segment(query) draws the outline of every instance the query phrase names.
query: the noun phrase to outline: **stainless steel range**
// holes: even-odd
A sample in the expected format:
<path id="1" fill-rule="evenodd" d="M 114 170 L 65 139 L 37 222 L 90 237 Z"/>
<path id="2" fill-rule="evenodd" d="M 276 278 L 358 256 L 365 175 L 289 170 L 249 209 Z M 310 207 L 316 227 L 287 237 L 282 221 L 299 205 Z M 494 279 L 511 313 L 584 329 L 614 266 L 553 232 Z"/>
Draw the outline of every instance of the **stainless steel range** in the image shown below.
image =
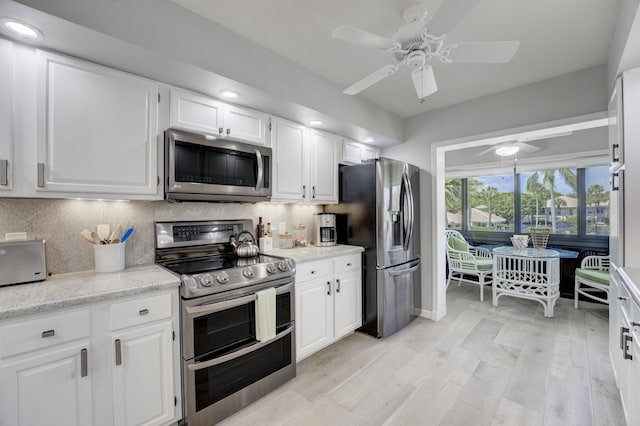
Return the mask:
<path id="1" fill-rule="evenodd" d="M 231 242 L 237 239 L 237 245 L 250 244 L 241 237 L 251 236 L 249 230 L 253 229 L 252 220 L 234 220 L 230 221 L 156 222 L 156 262 L 181 276 L 181 304 L 184 418 L 188 425 L 210 425 L 226 417 L 278 387 L 295 376 L 295 334 L 294 287 L 295 265 L 294 260 L 260 254 L 250 257 L 239 257 L 253 254 L 252 250 L 243 250 Z M 276 328 L 275 337 L 261 342 L 256 337 L 256 293 L 269 288 L 275 288 L 275 306 Z"/>

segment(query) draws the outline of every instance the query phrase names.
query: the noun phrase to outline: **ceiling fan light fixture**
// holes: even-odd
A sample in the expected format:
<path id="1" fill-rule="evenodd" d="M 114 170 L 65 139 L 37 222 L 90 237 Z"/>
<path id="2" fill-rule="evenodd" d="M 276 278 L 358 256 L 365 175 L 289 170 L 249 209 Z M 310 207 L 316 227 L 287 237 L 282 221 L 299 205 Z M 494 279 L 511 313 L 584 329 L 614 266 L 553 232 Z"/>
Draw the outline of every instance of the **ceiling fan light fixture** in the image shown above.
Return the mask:
<path id="1" fill-rule="evenodd" d="M 512 145 L 508 145 L 506 146 L 502 146 L 495 149 L 495 153 L 500 156 L 504 157 L 514 155 L 518 152 L 520 148 L 517 146 Z"/>
<path id="2" fill-rule="evenodd" d="M 423 67 L 411 72 L 411 76 L 413 84 L 419 99 L 421 100 L 430 95 L 434 93 L 438 90 L 434 75 L 433 70 L 431 66 L 425 66 Z"/>

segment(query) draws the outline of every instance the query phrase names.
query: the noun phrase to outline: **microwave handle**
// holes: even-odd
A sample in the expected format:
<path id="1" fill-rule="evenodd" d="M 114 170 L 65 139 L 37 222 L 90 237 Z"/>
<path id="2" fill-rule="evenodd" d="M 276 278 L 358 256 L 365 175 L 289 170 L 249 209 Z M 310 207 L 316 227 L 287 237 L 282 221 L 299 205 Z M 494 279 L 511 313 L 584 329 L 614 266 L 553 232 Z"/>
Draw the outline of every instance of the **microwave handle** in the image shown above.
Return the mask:
<path id="1" fill-rule="evenodd" d="M 256 185 L 255 189 L 258 190 L 262 188 L 264 188 L 264 176 L 263 163 L 262 156 L 259 150 L 257 149 L 254 151 L 256 152 L 257 164 L 258 173 Z"/>

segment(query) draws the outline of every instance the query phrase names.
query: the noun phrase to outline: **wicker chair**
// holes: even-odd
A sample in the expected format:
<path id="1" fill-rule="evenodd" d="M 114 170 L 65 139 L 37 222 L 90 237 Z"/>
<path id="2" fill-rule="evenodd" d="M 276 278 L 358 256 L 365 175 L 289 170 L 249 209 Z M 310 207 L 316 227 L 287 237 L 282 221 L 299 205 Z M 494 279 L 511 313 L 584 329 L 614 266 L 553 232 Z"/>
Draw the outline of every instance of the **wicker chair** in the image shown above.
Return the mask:
<path id="1" fill-rule="evenodd" d="M 447 261 L 449 272 L 447 280 L 447 289 L 449 286 L 452 278 L 458 279 L 459 285 L 463 282 L 478 285 L 480 286 L 480 300 L 483 301 L 483 286 L 492 283 L 493 260 L 489 250 L 470 246 L 458 231 L 446 230 L 447 257 Z M 477 277 L 477 281 L 469 278 L 469 276 L 473 276 Z"/>
<path id="2" fill-rule="evenodd" d="M 574 300 L 574 308 L 578 309 L 578 300 L 580 294 L 588 298 L 607 304 L 609 304 L 609 290 L 610 286 L 609 265 L 610 260 L 609 256 L 601 256 L 593 255 L 585 257 L 582 261 L 580 268 L 576 268 L 575 275 Z M 604 297 L 601 296 L 604 292 Z"/>

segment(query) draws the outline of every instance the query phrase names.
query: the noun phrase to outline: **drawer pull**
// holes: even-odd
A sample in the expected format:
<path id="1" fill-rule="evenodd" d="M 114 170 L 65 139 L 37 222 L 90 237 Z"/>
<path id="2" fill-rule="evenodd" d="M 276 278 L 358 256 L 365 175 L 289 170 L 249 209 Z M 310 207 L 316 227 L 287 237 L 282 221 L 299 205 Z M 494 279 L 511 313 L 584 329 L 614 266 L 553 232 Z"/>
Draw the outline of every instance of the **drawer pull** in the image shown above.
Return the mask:
<path id="1" fill-rule="evenodd" d="M 52 330 L 43 331 L 42 334 L 42 338 L 44 338 L 53 337 L 55 334 L 55 330 L 52 329 Z"/>
<path id="2" fill-rule="evenodd" d="M 346 265 L 347 267 L 351 267 L 352 265 L 352 263 L 347 263 Z"/>
<path id="3" fill-rule="evenodd" d="M 146 309 L 143 309 L 139 311 L 139 315 L 142 316 L 149 314 L 149 310 L 145 308 Z"/>
<path id="4" fill-rule="evenodd" d="M 87 349 L 82 349 L 81 352 L 81 377 L 86 377 L 88 374 L 88 366 L 87 353 Z"/>
<path id="5" fill-rule="evenodd" d="M 115 363 L 117 366 L 122 364 L 122 355 L 121 340 L 116 338 L 115 343 Z"/>
<path id="6" fill-rule="evenodd" d="M 623 301 L 625 301 L 629 299 L 628 297 L 620 296 L 618 296 L 618 300 Z"/>
<path id="7" fill-rule="evenodd" d="M 327 295 L 331 295 L 331 281 L 327 281 Z"/>
<path id="8" fill-rule="evenodd" d="M 317 271 L 313 270 L 309 272 L 311 273 L 309 274 L 313 274 L 312 275 L 317 273 Z"/>
<path id="9" fill-rule="evenodd" d="M 338 279 L 336 279 L 337 287 L 336 292 L 340 293 L 338 292 L 340 292 L 340 280 Z"/>

